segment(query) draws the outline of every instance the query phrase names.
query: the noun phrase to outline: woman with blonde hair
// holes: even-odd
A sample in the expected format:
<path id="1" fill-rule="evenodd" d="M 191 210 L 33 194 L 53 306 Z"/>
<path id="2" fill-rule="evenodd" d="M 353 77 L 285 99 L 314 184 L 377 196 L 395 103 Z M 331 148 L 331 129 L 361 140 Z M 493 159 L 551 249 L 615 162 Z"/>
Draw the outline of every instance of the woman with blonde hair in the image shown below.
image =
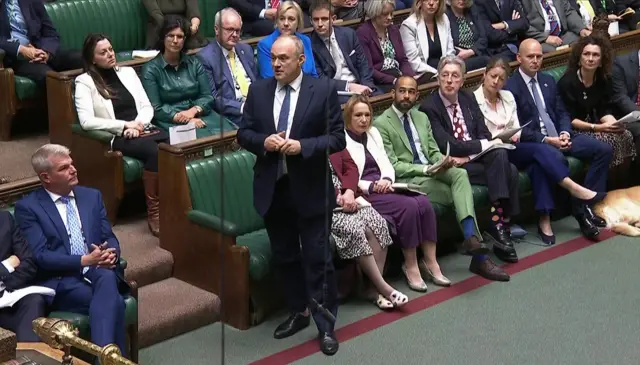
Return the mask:
<path id="1" fill-rule="evenodd" d="M 455 55 L 456 51 L 454 47 L 450 23 L 448 18 L 445 14 L 445 0 L 416 0 L 413 6 L 411 15 L 403 21 L 400 30 L 402 41 L 412 68 L 415 73 L 423 78 L 431 79 L 437 72 L 438 63 L 442 57 L 449 55 Z"/>
<path id="2" fill-rule="evenodd" d="M 358 187 L 366 201 L 387 220 L 391 227 L 392 236 L 402 248 L 404 259 L 402 270 L 411 289 L 420 292 L 427 292 L 427 287 L 422 277 L 421 272 L 437 285 L 448 286 L 452 283 L 442 274 L 436 258 L 436 217 L 434 209 L 427 196 L 413 193 L 396 193 L 392 185 L 395 180 L 395 171 L 386 153 L 380 133 L 372 124 L 373 110 L 366 96 L 355 95 L 345 104 L 344 115 L 346 130 L 347 149 L 358 169 Z M 418 263 L 416 250 L 420 246 L 424 258 Z"/>
<path id="3" fill-rule="evenodd" d="M 271 63 L 271 48 L 276 39 L 281 35 L 294 35 L 302 41 L 304 49 L 305 60 L 302 66 L 303 73 L 316 77 L 318 76 L 314 60 L 311 41 L 309 37 L 299 32 L 304 28 L 303 12 L 300 6 L 294 1 L 286 1 L 280 4 L 276 14 L 276 27 L 275 31 L 257 43 L 257 58 L 260 78 L 268 78 L 274 76 L 273 69 Z"/>

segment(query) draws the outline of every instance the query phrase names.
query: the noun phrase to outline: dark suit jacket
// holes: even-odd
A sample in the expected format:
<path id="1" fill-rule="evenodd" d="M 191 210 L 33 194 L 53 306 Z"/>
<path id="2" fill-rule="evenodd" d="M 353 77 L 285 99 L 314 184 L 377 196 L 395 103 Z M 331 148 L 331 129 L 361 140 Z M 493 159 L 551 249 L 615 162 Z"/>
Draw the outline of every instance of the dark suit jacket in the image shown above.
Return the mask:
<path id="1" fill-rule="evenodd" d="M 475 0 L 472 8 L 477 8 L 479 18 L 483 20 L 485 27 L 488 40 L 488 48 L 502 48 L 503 43 L 519 44 L 519 38 L 524 38 L 529 25 L 526 14 L 524 13 L 523 6 L 520 0 L 503 0 L 503 5 L 499 10 L 495 0 Z M 509 30 L 498 30 L 493 28 L 491 24 L 502 22 L 504 20 L 509 26 Z M 511 20 L 513 11 L 519 12 L 520 18 L 515 20 Z"/>
<path id="2" fill-rule="evenodd" d="M 63 276 L 76 276 L 82 271 L 81 260 L 80 256 L 70 254 L 70 243 L 69 236 L 62 219 L 53 201 L 44 188 L 40 188 L 18 201 L 15 208 L 16 219 L 33 253 L 35 261 L 40 270 L 38 278 L 41 285 L 55 290 Z M 113 232 L 110 224 L 107 218 L 101 194 L 98 190 L 80 186 L 75 186 L 73 190 L 82 226 L 83 233 L 88 246 L 107 242 L 109 248 L 115 248 L 117 256 L 120 257 L 120 250 L 119 243 Z M 124 280 L 121 270 L 115 270 L 123 284 Z"/>
<path id="3" fill-rule="evenodd" d="M 328 154 L 343 150 L 346 146 L 344 123 L 335 85 L 327 80 L 317 79 L 304 74 L 302 81 L 291 128 L 289 138 L 301 141 L 301 154 L 286 157 L 287 169 L 294 206 L 302 216 L 311 217 L 326 213 L 325 202 L 328 197 L 331 210 L 335 205 L 335 193 L 331 177 L 328 172 Z M 273 111 L 277 81 L 273 78 L 257 80 L 250 88 L 243 114 L 243 124 L 237 132 L 238 144 L 257 156 L 254 168 L 254 204 L 257 211 L 261 216 L 265 216 L 271 205 L 277 178 L 277 171 L 280 154 L 276 152 L 265 152 L 264 141 L 270 135 L 276 133 Z"/>
<path id="4" fill-rule="evenodd" d="M 51 56 L 55 56 L 60 44 L 59 36 L 44 7 L 44 2 L 40 0 L 18 0 L 27 28 L 29 40 L 33 46 L 48 52 Z M 14 60 L 18 51 L 18 43 L 8 41 L 11 37 L 9 20 L 6 12 L 7 0 L 0 2 L 0 48 L 6 51 L 6 56 L 10 60 Z"/>
<path id="5" fill-rule="evenodd" d="M 471 49 L 474 51 L 476 56 L 483 56 L 488 55 L 487 51 L 488 41 L 486 33 L 486 22 L 479 17 L 477 8 L 472 6 L 472 7 L 466 10 L 464 16 L 469 23 L 475 38 L 474 41 L 474 45 Z M 458 47 L 460 34 L 455 15 L 449 5 L 447 8 L 446 13 L 450 21 L 451 29 L 451 33 L 453 40 L 454 46 Z"/>
<path id="6" fill-rule="evenodd" d="M 358 39 L 355 31 L 351 29 L 338 26 L 334 26 L 334 33 L 343 55 L 349 69 L 354 74 L 357 83 L 370 87 L 373 91 L 375 87 L 372 76 L 372 73 L 365 55 Z M 311 33 L 312 48 L 317 70 L 320 77 L 335 78 L 336 66 L 332 57 L 322 39 L 315 31 Z M 334 80 L 337 89 L 343 91 L 346 87 L 346 81 L 338 80 Z"/>
<path id="7" fill-rule="evenodd" d="M 359 175 L 358 167 L 350 155 L 347 149 L 342 150 L 342 151 L 334 153 L 329 156 L 329 159 L 337 176 L 341 182 L 342 188 L 340 192 L 343 193 L 348 189 L 353 191 L 356 197 L 360 195 L 358 187 Z M 339 193 L 336 189 L 336 195 Z"/>
<path id="8" fill-rule="evenodd" d="M 522 130 L 521 141 L 538 142 L 542 142 L 545 136 L 541 133 L 539 113 L 532 96 L 519 70 L 515 70 L 507 81 L 506 87 L 514 96 L 516 101 L 518 116 L 521 126 L 531 121 L 533 121 Z M 539 71 L 537 74 L 538 83 L 542 93 L 548 114 L 555 125 L 558 133 L 563 131 L 572 134 L 571 119 L 557 90 L 557 86 L 553 77 Z"/>
<path id="9" fill-rule="evenodd" d="M 394 80 L 393 76 L 381 72 L 384 59 L 376 31 L 371 21 L 369 20 L 358 27 L 356 33 L 364 51 L 369 65 L 373 72 L 373 79 L 376 84 L 392 84 Z M 388 29 L 388 36 L 395 50 L 395 55 L 403 75 L 412 76 L 416 76 L 412 68 L 405 53 L 399 29 L 397 25 L 390 25 Z"/>
<path id="10" fill-rule="evenodd" d="M 251 22 L 255 21 L 259 19 L 260 12 L 265 8 L 265 0 L 229 0 L 228 5 L 238 11 L 242 17 L 242 20 L 246 22 Z M 304 12 L 307 14 L 311 3 L 307 0 L 292 0 L 299 4 Z M 285 1 L 281 0 L 281 3 Z"/>
<path id="11" fill-rule="evenodd" d="M 37 268 L 33 259 L 31 251 L 21 232 L 14 219 L 8 211 L 0 211 L 0 261 L 6 260 L 13 255 L 17 256 L 20 261 L 20 265 L 10 274 L 4 265 L 0 264 L 0 281 L 2 281 L 7 289 L 12 291 L 18 289 L 28 286 L 32 280 L 36 278 Z"/>
<path id="12" fill-rule="evenodd" d="M 429 95 L 422 103 L 419 110 L 427 115 L 432 127 L 433 134 L 440 150 L 445 153 L 448 142 L 450 146 L 450 155 L 454 157 L 465 157 L 482 151 L 481 139 L 491 139 L 491 134 L 486 126 L 482 112 L 479 107 L 475 98 L 472 94 L 461 89 L 458 94 L 458 102 L 462 111 L 468 132 L 472 139 L 471 141 L 460 141 L 454 137 L 452 122 L 442 100 L 438 90 L 436 90 Z"/>
<path id="13" fill-rule="evenodd" d="M 217 41 L 212 41 L 198 52 L 197 56 L 207 73 L 216 111 L 229 119 L 237 125 L 241 125 L 242 117 L 240 110 L 242 102 L 236 99 L 235 85 L 232 73 L 228 65 L 221 47 Z M 237 43 L 235 47 L 236 56 L 243 66 L 248 77 L 252 83 L 257 79 L 257 69 L 253 53 L 253 49 L 248 45 L 244 43 Z"/>
<path id="14" fill-rule="evenodd" d="M 613 68 L 612 77 L 613 91 L 612 100 L 620 114 L 618 117 L 621 117 L 629 113 L 638 109 L 636 102 L 638 97 L 639 71 L 639 59 L 637 50 L 634 50 L 628 54 L 617 56 Z"/>

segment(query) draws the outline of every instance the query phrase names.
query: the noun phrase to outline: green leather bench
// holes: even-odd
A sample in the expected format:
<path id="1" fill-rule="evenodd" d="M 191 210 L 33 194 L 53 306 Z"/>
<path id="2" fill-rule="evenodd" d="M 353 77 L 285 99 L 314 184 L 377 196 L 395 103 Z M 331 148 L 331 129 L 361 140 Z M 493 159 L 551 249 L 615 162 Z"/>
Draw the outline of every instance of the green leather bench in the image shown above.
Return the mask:
<path id="1" fill-rule="evenodd" d="M 129 344 L 128 355 L 133 362 L 138 362 L 139 345 L 138 344 L 138 313 L 137 290 L 137 284 L 134 282 L 130 282 L 131 288 L 131 294 L 125 297 L 125 323 L 127 334 L 129 338 Z M 57 318 L 69 321 L 74 327 L 78 329 L 80 337 L 85 339 L 90 340 L 90 330 L 89 317 L 86 315 L 68 312 L 52 311 L 48 316 L 52 318 Z M 125 259 L 120 258 L 119 265 L 123 274 L 126 269 L 128 264 Z M 4 210 L 8 211 L 13 215 L 14 213 L 14 206 L 10 206 Z"/>

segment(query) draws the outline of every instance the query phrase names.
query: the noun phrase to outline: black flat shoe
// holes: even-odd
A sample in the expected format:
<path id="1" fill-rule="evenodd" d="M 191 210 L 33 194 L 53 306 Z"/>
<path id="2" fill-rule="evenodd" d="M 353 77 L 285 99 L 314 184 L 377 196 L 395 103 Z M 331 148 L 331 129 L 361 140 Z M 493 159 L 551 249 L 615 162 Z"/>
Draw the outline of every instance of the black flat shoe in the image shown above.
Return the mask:
<path id="1" fill-rule="evenodd" d="M 290 317 L 278 326 L 274 332 L 274 339 L 282 339 L 293 335 L 303 329 L 310 325 L 310 315 L 305 316 L 301 313 L 297 313 L 290 315 Z"/>
<path id="2" fill-rule="evenodd" d="M 318 337 L 320 344 L 320 348 L 322 352 L 326 355 L 331 356 L 338 352 L 339 347 L 339 343 L 336 338 L 334 332 L 321 332 Z"/>
<path id="3" fill-rule="evenodd" d="M 543 243 L 547 245 L 553 245 L 556 243 L 556 239 L 554 234 L 550 235 L 545 235 L 547 234 L 543 233 L 540 227 L 538 227 L 538 234 Z"/>

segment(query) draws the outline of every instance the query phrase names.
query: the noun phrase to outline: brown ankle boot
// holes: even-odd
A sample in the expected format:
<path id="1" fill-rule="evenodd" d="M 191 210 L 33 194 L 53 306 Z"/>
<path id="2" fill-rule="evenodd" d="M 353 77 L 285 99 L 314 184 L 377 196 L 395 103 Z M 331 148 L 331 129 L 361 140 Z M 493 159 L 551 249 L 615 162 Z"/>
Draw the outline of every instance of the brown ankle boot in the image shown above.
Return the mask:
<path id="1" fill-rule="evenodd" d="M 154 236 L 159 237 L 160 232 L 159 213 L 159 200 L 158 177 L 158 173 L 145 170 L 143 172 L 143 182 L 144 186 L 148 217 L 148 226 Z"/>

